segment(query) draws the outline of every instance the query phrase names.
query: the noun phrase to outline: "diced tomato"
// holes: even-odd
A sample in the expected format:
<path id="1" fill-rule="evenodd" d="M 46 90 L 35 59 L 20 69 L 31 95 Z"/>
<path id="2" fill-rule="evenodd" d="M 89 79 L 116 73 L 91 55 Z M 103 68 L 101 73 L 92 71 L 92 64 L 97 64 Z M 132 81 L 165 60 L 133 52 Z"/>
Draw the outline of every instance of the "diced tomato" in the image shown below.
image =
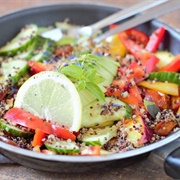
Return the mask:
<path id="1" fill-rule="evenodd" d="M 81 150 L 81 155 L 88 156 L 99 156 L 100 154 L 100 146 L 96 145 L 97 146 L 90 146 L 87 148 Z"/>
<path id="2" fill-rule="evenodd" d="M 33 147 L 38 146 L 39 146 L 39 147 L 43 145 L 43 140 L 46 136 L 46 132 L 45 134 L 41 129 L 37 128 L 35 131 L 35 134 L 33 138 L 32 145 Z"/>
<path id="3" fill-rule="evenodd" d="M 171 96 L 171 107 L 173 111 L 177 111 L 179 109 L 180 105 L 180 96 Z"/>
<path id="4" fill-rule="evenodd" d="M 149 89 L 146 89 L 145 92 L 145 99 L 151 101 L 153 101 L 161 110 L 165 109 L 169 109 L 171 104 L 170 100 L 170 96 L 166 95 L 168 94 L 161 93 L 157 91 Z"/>
<path id="5" fill-rule="evenodd" d="M 142 105 L 142 98 L 139 92 L 138 88 L 135 84 L 133 85 L 128 81 L 130 80 L 121 79 L 119 80 L 114 80 L 112 84 L 112 86 L 108 87 L 107 88 L 105 93 L 107 96 L 111 96 L 116 97 L 126 103 L 131 105 L 135 105 L 137 106 Z"/>
<path id="6" fill-rule="evenodd" d="M 131 29 L 125 30 L 125 31 L 130 39 L 131 39 L 135 42 L 140 45 L 143 45 L 144 46 L 148 43 L 149 39 L 148 35 L 143 32 L 139 30 L 134 28 L 129 28 Z M 117 27 L 119 25 L 117 24 L 112 24 L 108 27 L 111 29 L 113 29 Z"/>
<path id="7" fill-rule="evenodd" d="M 147 61 L 146 61 L 144 65 L 146 70 L 147 75 L 148 74 L 152 72 L 156 69 L 156 67 L 160 60 L 158 60 L 160 59 L 155 56 L 153 54 L 152 57 L 151 55 Z"/>
<path id="8" fill-rule="evenodd" d="M 161 43 L 165 33 L 165 28 L 163 27 L 159 27 L 158 29 L 154 31 L 150 37 L 148 42 L 145 48 L 146 50 L 153 53 L 156 52 L 156 51 L 158 48 L 160 44 Z"/>
<path id="9" fill-rule="evenodd" d="M 170 134 L 170 133 L 173 129 L 175 127 L 178 125 L 175 121 L 166 121 L 168 122 L 164 121 L 161 121 L 155 126 L 154 131 L 155 133 L 162 136 L 166 136 Z"/>
<path id="10" fill-rule="evenodd" d="M 67 129 L 62 127 L 58 125 L 52 124 L 51 123 L 41 119 L 39 117 L 35 116 L 32 114 L 22 109 L 14 107 L 15 108 L 13 108 L 9 110 L 5 113 L 4 118 L 11 121 L 16 123 L 22 126 L 27 127 L 34 130 L 39 129 L 45 133 L 48 134 L 53 134 L 58 137 L 65 139 L 70 139 L 74 141 L 76 138 L 76 136 Z"/>
<path id="11" fill-rule="evenodd" d="M 149 61 L 150 57 L 154 56 L 154 55 L 143 48 L 132 40 L 130 39 L 129 38 L 126 32 L 122 32 L 118 34 L 120 35 L 119 36 L 122 42 L 125 46 L 128 51 L 139 60 L 140 60 L 141 64 L 144 65 L 147 61 L 148 59 Z"/>
<path id="12" fill-rule="evenodd" d="M 179 54 L 177 55 L 176 55 L 174 59 L 168 64 L 164 67 L 158 70 L 158 71 L 165 72 L 178 72 L 180 69 L 180 54 Z"/>
<path id="13" fill-rule="evenodd" d="M 43 71 L 48 71 L 49 70 L 50 71 L 54 69 L 55 68 L 54 65 L 49 64 L 45 64 L 41 62 L 32 61 L 28 61 L 28 66 L 29 64 L 30 70 L 32 75 Z"/>
<path id="14" fill-rule="evenodd" d="M 67 55 L 71 53 L 72 53 L 73 49 L 74 48 L 70 45 L 64 45 L 62 46 L 58 46 L 55 50 L 55 52 L 54 52 L 56 56 L 60 56 Z"/>
<path id="15" fill-rule="evenodd" d="M 147 35 L 139 30 L 132 28 L 125 31 L 127 33 L 128 37 L 134 41 L 138 44 L 141 45 L 146 46 L 147 42 L 148 44 L 149 39 L 148 35 Z"/>

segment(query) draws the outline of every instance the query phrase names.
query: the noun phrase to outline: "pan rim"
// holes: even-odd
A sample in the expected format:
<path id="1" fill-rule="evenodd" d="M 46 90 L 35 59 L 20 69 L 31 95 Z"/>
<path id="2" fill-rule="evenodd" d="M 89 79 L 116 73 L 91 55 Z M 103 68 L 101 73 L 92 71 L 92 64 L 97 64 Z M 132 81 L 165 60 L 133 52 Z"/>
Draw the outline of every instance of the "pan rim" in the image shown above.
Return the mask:
<path id="1" fill-rule="evenodd" d="M 175 132 L 164 139 L 160 140 L 157 142 L 147 145 L 143 147 L 132 150 L 127 151 L 113 154 L 111 154 L 104 156 L 84 156 L 54 155 L 49 155 L 41 153 L 35 152 L 17 147 L 10 145 L 0 141 L 0 152 L 3 156 L 3 152 L 4 150 L 10 152 L 14 153 L 28 157 L 47 161 L 63 162 L 78 163 L 87 163 L 102 162 L 107 161 L 118 160 L 127 158 L 143 154 L 151 151 L 166 145 L 174 140 L 175 140 L 180 137 L 180 130 L 177 132 Z M 1 16 L 0 15 L 0 19 L 8 17 L 18 13 L 21 13 L 33 10 L 34 9 L 51 7 L 55 6 L 70 5 L 84 5 L 88 3 L 89 5 L 105 7 L 119 8 L 119 9 L 123 7 L 113 5 L 108 3 L 98 3 L 78 2 L 74 3 L 68 2 L 70 3 L 49 3 L 45 5 L 34 6 L 26 8 L 18 9 L 17 10 L 6 13 Z M 177 30 L 173 28 L 174 33 L 175 32 L 179 32 Z M 163 21 L 159 23 L 163 24 Z"/>

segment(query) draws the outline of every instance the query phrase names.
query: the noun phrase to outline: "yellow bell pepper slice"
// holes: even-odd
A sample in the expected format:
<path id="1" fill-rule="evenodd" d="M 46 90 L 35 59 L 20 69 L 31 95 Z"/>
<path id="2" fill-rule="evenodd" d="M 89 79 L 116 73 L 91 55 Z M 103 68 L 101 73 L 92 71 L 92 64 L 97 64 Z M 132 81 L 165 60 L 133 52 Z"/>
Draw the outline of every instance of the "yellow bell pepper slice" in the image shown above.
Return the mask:
<path id="1" fill-rule="evenodd" d="M 127 51 L 125 47 L 121 41 L 118 35 L 116 35 L 118 34 L 114 35 L 109 43 L 109 47 L 110 47 L 109 51 L 112 56 L 117 56 L 124 57 L 126 55 Z"/>
<path id="2" fill-rule="evenodd" d="M 179 94 L 178 89 L 178 85 L 173 83 L 163 82 L 146 81 L 145 81 L 140 81 L 142 82 L 138 83 L 138 85 L 146 88 L 151 89 L 167 94 L 175 96 L 178 96 Z"/>

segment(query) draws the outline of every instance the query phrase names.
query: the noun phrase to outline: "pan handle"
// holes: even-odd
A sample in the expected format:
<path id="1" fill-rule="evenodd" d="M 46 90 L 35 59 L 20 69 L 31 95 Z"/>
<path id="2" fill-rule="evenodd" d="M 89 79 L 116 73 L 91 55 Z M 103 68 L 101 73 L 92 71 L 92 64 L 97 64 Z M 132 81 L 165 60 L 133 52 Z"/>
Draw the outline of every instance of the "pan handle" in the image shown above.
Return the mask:
<path id="1" fill-rule="evenodd" d="M 180 179 L 180 138 L 162 147 L 157 149 L 157 150 L 152 151 L 149 156 L 148 159 L 162 168 L 163 168 L 167 175 L 173 178 L 174 179 Z"/>

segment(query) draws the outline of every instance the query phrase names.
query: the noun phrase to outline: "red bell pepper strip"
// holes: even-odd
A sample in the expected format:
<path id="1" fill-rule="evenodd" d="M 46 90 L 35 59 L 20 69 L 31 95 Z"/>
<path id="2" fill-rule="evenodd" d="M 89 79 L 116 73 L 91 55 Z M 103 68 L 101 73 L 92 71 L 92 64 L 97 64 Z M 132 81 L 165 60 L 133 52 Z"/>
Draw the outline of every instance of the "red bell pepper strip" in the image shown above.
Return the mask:
<path id="1" fill-rule="evenodd" d="M 176 55 L 178 56 L 174 56 L 176 57 L 168 64 L 164 67 L 158 70 L 158 71 L 165 72 L 178 72 L 180 69 L 180 54 Z"/>
<path id="2" fill-rule="evenodd" d="M 129 39 L 129 38 L 126 32 L 122 32 L 118 34 L 122 42 L 128 51 L 134 56 L 138 59 L 139 59 L 142 65 L 144 65 L 150 57 L 154 56 L 154 55 L 143 48 L 135 42 L 133 40 Z M 157 58 L 156 56 L 155 58 Z"/>
<path id="3" fill-rule="evenodd" d="M 46 121 L 47 120 L 43 120 L 36 116 L 22 109 L 14 107 L 15 108 L 12 108 L 5 113 L 4 118 L 20 125 L 26 127 L 30 128 L 35 130 L 39 128 L 42 131 L 47 134 L 53 134 L 58 137 L 61 138 L 66 139 L 70 139 L 74 141 L 76 138 L 76 136 L 67 129 L 64 128 L 58 125 L 52 124 L 51 123 Z"/>
<path id="4" fill-rule="evenodd" d="M 159 27 L 158 29 L 154 31 L 150 37 L 148 42 L 145 48 L 146 50 L 153 53 L 156 52 L 156 51 L 158 48 L 160 44 L 161 43 L 165 33 L 165 28 L 163 27 Z"/>
<path id="5" fill-rule="evenodd" d="M 32 61 L 28 61 L 28 65 L 29 65 L 32 76 L 34 74 L 36 74 L 40 72 L 49 70 L 50 71 L 54 69 L 55 67 L 51 64 L 45 64 L 41 62 Z"/>
<path id="6" fill-rule="evenodd" d="M 137 44 L 146 46 L 147 42 L 148 44 L 149 39 L 148 35 L 147 35 L 139 30 L 132 28 L 125 31 L 127 34 L 129 38 L 130 36 L 130 40 L 131 39 L 137 43 Z"/>
<path id="7" fill-rule="evenodd" d="M 125 30 L 125 31 L 130 39 L 134 41 L 138 44 L 146 46 L 147 42 L 148 44 L 149 39 L 148 35 L 147 35 L 139 30 L 134 28 L 129 28 L 131 29 Z M 111 29 L 113 29 L 117 27 L 119 25 L 117 24 L 112 24 L 108 27 Z"/>
<path id="8" fill-rule="evenodd" d="M 44 133 L 41 129 L 37 128 L 35 131 L 35 134 L 33 138 L 32 145 L 33 147 L 37 146 L 41 147 L 43 145 L 43 141 L 42 140 L 46 137 L 46 133 Z"/>

